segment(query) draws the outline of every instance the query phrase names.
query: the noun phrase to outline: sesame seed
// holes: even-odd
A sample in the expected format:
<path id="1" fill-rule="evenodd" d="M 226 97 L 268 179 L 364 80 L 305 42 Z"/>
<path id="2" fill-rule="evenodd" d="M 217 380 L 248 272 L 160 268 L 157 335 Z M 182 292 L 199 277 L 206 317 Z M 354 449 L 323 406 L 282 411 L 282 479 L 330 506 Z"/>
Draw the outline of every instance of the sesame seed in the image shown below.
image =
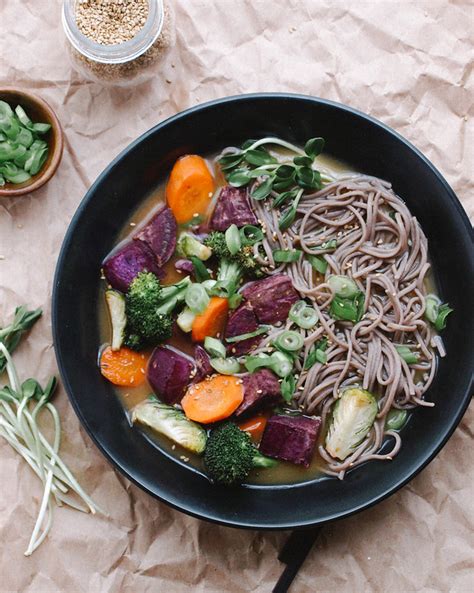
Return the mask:
<path id="1" fill-rule="evenodd" d="M 130 225 L 130 227 L 135 227 L 136 225 L 136 223 L 135 222 L 131 222 Z"/>

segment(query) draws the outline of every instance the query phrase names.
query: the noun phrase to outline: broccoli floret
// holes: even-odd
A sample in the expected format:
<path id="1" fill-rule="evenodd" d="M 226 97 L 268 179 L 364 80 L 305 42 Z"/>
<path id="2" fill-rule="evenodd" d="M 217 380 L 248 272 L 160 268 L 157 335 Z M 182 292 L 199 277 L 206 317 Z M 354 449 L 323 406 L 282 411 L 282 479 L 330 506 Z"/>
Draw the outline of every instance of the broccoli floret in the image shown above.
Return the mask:
<path id="1" fill-rule="evenodd" d="M 213 254 L 219 259 L 226 258 L 230 259 L 232 257 L 229 251 L 226 243 L 225 234 L 222 232 L 216 231 L 212 231 L 205 239 L 203 243 L 211 249 Z"/>
<path id="2" fill-rule="evenodd" d="M 241 430 L 233 422 L 228 422 L 213 430 L 208 439 L 204 454 L 204 463 L 209 476 L 213 482 L 226 485 L 239 484 L 247 477 L 252 468 L 257 467 L 267 468 L 276 465 L 276 461 L 261 455 L 253 444 L 248 434 Z"/>
<path id="3" fill-rule="evenodd" d="M 255 259 L 252 246 L 248 245 L 244 246 L 234 255 L 231 254 L 227 246 L 224 232 L 215 231 L 210 233 L 204 242 L 212 251 L 213 254 L 220 260 L 227 260 L 238 263 L 242 270 L 242 274 L 252 278 L 260 278 L 263 274 L 261 267 Z"/>
<path id="4" fill-rule="evenodd" d="M 125 343 L 128 347 L 138 350 L 150 344 L 155 344 L 163 341 L 171 337 L 173 320 L 171 314 L 177 305 L 184 300 L 184 293 L 190 281 L 189 277 L 174 285 L 162 287 L 158 278 L 153 273 L 141 272 L 132 282 L 126 296 L 127 334 Z"/>
<path id="5" fill-rule="evenodd" d="M 136 351 L 139 351 L 143 349 L 148 345 L 146 341 L 142 337 L 135 333 L 127 333 L 124 340 L 124 346 Z"/>

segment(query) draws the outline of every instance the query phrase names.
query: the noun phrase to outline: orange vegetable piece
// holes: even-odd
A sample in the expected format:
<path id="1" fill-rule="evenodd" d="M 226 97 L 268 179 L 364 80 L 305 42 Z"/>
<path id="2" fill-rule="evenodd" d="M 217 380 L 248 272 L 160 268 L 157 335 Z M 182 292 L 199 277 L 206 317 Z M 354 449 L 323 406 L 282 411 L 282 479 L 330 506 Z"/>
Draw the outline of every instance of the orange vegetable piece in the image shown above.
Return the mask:
<path id="1" fill-rule="evenodd" d="M 109 345 L 102 351 L 100 359 L 100 368 L 102 375 L 115 385 L 131 387 L 135 387 L 142 384 L 145 379 L 147 361 L 147 357 L 143 354 L 124 347 L 114 352 Z"/>
<path id="2" fill-rule="evenodd" d="M 218 334 L 222 335 L 223 334 L 229 308 L 227 299 L 220 297 L 211 297 L 209 304 L 203 313 L 195 317 L 192 327 L 192 332 L 191 336 L 193 341 L 202 341 L 207 337 L 217 337 Z"/>
<path id="3" fill-rule="evenodd" d="M 187 155 L 180 158 L 175 164 L 171 172 L 166 188 L 166 200 L 178 223 L 184 223 L 188 222 L 196 215 L 204 216 L 208 210 L 215 187 L 214 180 L 204 159 L 197 155 Z"/>
<path id="4" fill-rule="evenodd" d="M 238 424 L 239 428 L 249 434 L 254 442 L 258 443 L 261 439 L 267 422 L 267 417 L 262 415 L 257 415 L 245 421 Z"/>
<path id="5" fill-rule="evenodd" d="M 205 424 L 213 423 L 226 418 L 232 414 L 243 401 L 244 393 L 242 384 L 242 380 L 232 376 L 224 375 L 215 375 L 207 379 L 189 387 L 181 402 L 184 412 L 188 418 L 197 422 Z"/>

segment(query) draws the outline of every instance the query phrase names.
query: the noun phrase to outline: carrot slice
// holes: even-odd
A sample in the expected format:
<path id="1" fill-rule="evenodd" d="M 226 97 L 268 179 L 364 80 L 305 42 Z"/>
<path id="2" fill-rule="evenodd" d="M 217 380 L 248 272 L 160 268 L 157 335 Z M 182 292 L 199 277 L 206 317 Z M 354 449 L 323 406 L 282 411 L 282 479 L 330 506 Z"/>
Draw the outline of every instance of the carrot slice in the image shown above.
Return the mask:
<path id="1" fill-rule="evenodd" d="M 175 164 L 171 172 L 166 188 L 166 197 L 168 205 L 171 209 L 178 223 L 182 224 L 190 221 L 195 215 L 204 216 L 208 210 L 214 190 L 214 180 L 210 172 L 204 159 L 197 155 L 187 155 L 180 158 Z"/>
<path id="2" fill-rule="evenodd" d="M 133 387 L 140 385 L 144 382 L 146 370 L 147 358 L 144 354 L 136 352 L 130 349 L 123 347 L 116 351 L 112 351 L 111 347 L 106 347 L 103 351 L 100 358 L 100 368 L 102 375 L 115 385 Z"/>
<path id="3" fill-rule="evenodd" d="M 202 341 L 207 337 L 217 337 L 218 334 L 222 335 L 224 330 L 227 315 L 229 308 L 227 299 L 220 297 L 211 297 L 209 304 L 203 313 L 195 317 L 192 326 L 192 341 Z"/>
<path id="4" fill-rule="evenodd" d="M 243 400 L 244 392 L 242 384 L 242 380 L 232 376 L 224 375 L 215 375 L 210 378 L 189 387 L 181 402 L 184 412 L 189 419 L 205 424 L 213 423 L 228 417 L 236 410 Z"/>
<path id="5" fill-rule="evenodd" d="M 254 442 L 258 443 L 261 439 L 267 422 L 267 417 L 262 415 L 257 415 L 245 421 L 238 424 L 239 428 L 249 434 Z"/>

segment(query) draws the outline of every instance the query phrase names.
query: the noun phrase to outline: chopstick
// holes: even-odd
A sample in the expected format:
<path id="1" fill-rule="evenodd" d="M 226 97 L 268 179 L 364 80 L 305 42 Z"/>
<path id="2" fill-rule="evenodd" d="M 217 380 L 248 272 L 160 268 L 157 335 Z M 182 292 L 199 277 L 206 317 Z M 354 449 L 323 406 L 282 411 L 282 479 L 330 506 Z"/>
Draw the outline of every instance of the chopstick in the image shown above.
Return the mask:
<path id="1" fill-rule="evenodd" d="M 319 526 L 308 530 L 293 531 L 287 540 L 280 553 L 278 558 L 282 563 L 287 564 L 279 579 L 271 593 L 287 593 L 293 581 L 307 556 L 323 527 Z"/>

